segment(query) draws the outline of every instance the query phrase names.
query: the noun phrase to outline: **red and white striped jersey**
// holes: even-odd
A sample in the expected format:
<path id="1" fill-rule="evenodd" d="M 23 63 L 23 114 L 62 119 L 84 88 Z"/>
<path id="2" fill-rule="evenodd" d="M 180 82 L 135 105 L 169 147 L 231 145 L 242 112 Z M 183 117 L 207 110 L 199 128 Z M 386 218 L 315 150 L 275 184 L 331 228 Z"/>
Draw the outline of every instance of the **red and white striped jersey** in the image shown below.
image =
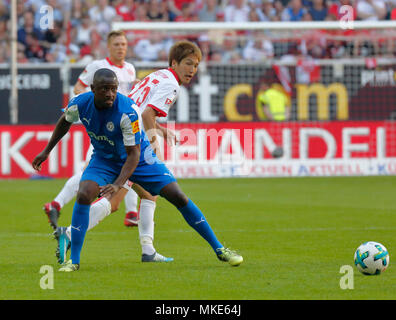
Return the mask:
<path id="1" fill-rule="evenodd" d="M 142 113 L 146 107 L 150 107 L 157 111 L 157 117 L 167 117 L 170 108 L 174 103 L 179 95 L 180 87 L 177 75 L 171 68 L 158 70 L 152 73 L 147 76 L 141 81 L 134 86 L 128 96 L 133 99 Z"/>
<path id="2" fill-rule="evenodd" d="M 116 65 L 108 58 L 100 60 L 96 60 L 87 65 L 84 71 L 79 75 L 78 81 L 86 87 L 88 88 L 92 83 L 94 74 L 98 69 L 105 68 L 111 69 L 117 76 L 119 83 L 118 91 L 124 95 L 128 95 L 131 91 L 132 85 L 136 78 L 136 73 L 135 68 L 131 63 L 126 62 L 121 66 Z"/>

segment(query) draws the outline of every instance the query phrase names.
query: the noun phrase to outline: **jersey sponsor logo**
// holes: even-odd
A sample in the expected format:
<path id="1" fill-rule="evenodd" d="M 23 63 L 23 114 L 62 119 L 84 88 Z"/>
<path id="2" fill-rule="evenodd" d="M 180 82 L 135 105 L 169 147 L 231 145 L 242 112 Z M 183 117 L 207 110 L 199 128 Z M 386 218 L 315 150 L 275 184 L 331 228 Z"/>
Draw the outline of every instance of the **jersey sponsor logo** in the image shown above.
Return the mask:
<path id="1" fill-rule="evenodd" d="M 87 133 L 90 137 L 90 138 L 94 139 L 98 141 L 106 141 L 112 146 L 116 145 L 115 144 L 114 141 L 108 139 L 108 137 L 104 135 L 98 136 L 93 132 L 89 131 L 87 131 Z"/>
<path id="2" fill-rule="evenodd" d="M 135 121 L 132 123 L 131 122 L 132 129 L 132 133 L 135 134 L 140 131 L 139 126 L 139 121 L 137 120 Z"/>
<path id="3" fill-rule="evenodd" d="M 114 130 L 114 126 L 113 121 L 112 123 L 111 121 L 107 123 L 106 126 L 107 130 L 111 132 Z"/>

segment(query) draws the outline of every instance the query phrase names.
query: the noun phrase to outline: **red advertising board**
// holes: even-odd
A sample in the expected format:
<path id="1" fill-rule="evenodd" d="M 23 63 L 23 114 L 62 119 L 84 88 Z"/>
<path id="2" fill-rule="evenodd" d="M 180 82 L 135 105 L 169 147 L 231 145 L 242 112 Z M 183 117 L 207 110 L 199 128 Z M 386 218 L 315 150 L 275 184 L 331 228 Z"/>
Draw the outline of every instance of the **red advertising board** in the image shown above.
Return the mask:
<path id="1" fill-rule="evenodd" d="M 396 158 L 396 148 L 395 143 L 396 131 L 393 122 L 379 121 L 331 121 L 327 122 L 295 122 L 277 123 L 261 122 L 190 124 L 167 124 L 176 131 L 180 141 L 175 147 L 164 145 L 165 160 L 170 169 L 179 177 L 250 176 L 342 175 L 394 174 L 393 162 Z M 42 151 L 51 136 L 54 125 L 22 125 L 18 126 L 0 126 L 0 178 L 27 178 L 35 174 L 30 164 L 36 154 Z M 69 177 L 83 165 L 89 146 L 89 139 L 82 125 L 73 125 L 69 132 L 52 152 L 49 158 L 43 165 L 41 175 L 55 177 Z M 278 158 L 273 158 L 272 153 L 277 147 L 281 147 L 283 154 Z"/>

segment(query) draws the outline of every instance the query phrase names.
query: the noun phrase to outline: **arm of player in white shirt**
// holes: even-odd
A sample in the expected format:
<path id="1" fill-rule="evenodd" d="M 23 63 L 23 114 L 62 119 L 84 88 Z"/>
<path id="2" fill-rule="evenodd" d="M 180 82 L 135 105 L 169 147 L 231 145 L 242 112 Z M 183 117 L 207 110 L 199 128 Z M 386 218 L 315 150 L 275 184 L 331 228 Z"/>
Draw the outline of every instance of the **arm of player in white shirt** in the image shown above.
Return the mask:
<path id="1" fill-rule="evenodd" d="M 143 111 L 142 115 L 142 119 L 145 131 L 146 134 L 153 150 L 156 154 L 157 157 L 162 161 L 164 161 L 163 155 L 162 155 L 159 142 L 158 142 L 156 117 L 157 113 L 154 109 L 153 109 L 149 107 Z"/>

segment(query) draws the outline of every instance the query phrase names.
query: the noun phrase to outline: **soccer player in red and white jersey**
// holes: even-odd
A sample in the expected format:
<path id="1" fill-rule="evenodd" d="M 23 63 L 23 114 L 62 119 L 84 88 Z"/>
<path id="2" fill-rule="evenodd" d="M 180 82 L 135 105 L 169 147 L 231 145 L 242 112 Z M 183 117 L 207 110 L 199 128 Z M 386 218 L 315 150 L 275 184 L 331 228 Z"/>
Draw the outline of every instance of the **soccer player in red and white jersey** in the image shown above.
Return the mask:
<path id="1" fill-rule="evenodd" d="M 125 95 L 129 94 L 134 84 L 140 80 L 136 80 L 136 71 L 133 65 L 125 61 L 128 45 L 126 36 L 123 31 L 111 31 L 107 37 L 107 45 L 109 56 L 101 60 L 96 60 L 87 65 L 79 77 L 73 91 L 76 95 L 88 91 L 93 81 L 93 76 L 98 69 L 104 68 L 111 69 L 117 76 L 119 84 L 118 91 Z M 68 237 L 71 231 L 65 227 L 57 228 L 57 223 L 61 208 L 73 198 L 77 194 L 78 188 L 82 173 L 82 171 L 73 176 L 68 180 L 63 188 L 53 201 L 44 205 L 44 210 L 48 216 L 51 226 L 56 230 L 55 236 L 58 240 L 62 233 L 66 232 Z M 144 227 L 145 223 L 138 224 L 139 215 L 142 217 L 153 217 L 155 209 L 151 202 L 141 199 L 138 215 L 138 197 L 135 191 L 129 188 L 124 198 L 125 202 L 126 215 L 124 220 L 124 224 L 129 227 L 137 226 Z M 110 202 L 105 198 L 98 200 L 96 211 L 94 207 L 90 215 L 90 228 L 94 226 L 107 215 L 118 210 L 120 201 L 115 198 Z M 59 247 L 58 242 L 57 255 L 60 263 L 64 262 L 66 251 Z M 86 162 L 88 163 L 91 154 L 89 150 Z M 103 212 L 99 213 L 99 208 L 102 208 Z M 143 254 L 145 252 L 143 247 Z"/>

